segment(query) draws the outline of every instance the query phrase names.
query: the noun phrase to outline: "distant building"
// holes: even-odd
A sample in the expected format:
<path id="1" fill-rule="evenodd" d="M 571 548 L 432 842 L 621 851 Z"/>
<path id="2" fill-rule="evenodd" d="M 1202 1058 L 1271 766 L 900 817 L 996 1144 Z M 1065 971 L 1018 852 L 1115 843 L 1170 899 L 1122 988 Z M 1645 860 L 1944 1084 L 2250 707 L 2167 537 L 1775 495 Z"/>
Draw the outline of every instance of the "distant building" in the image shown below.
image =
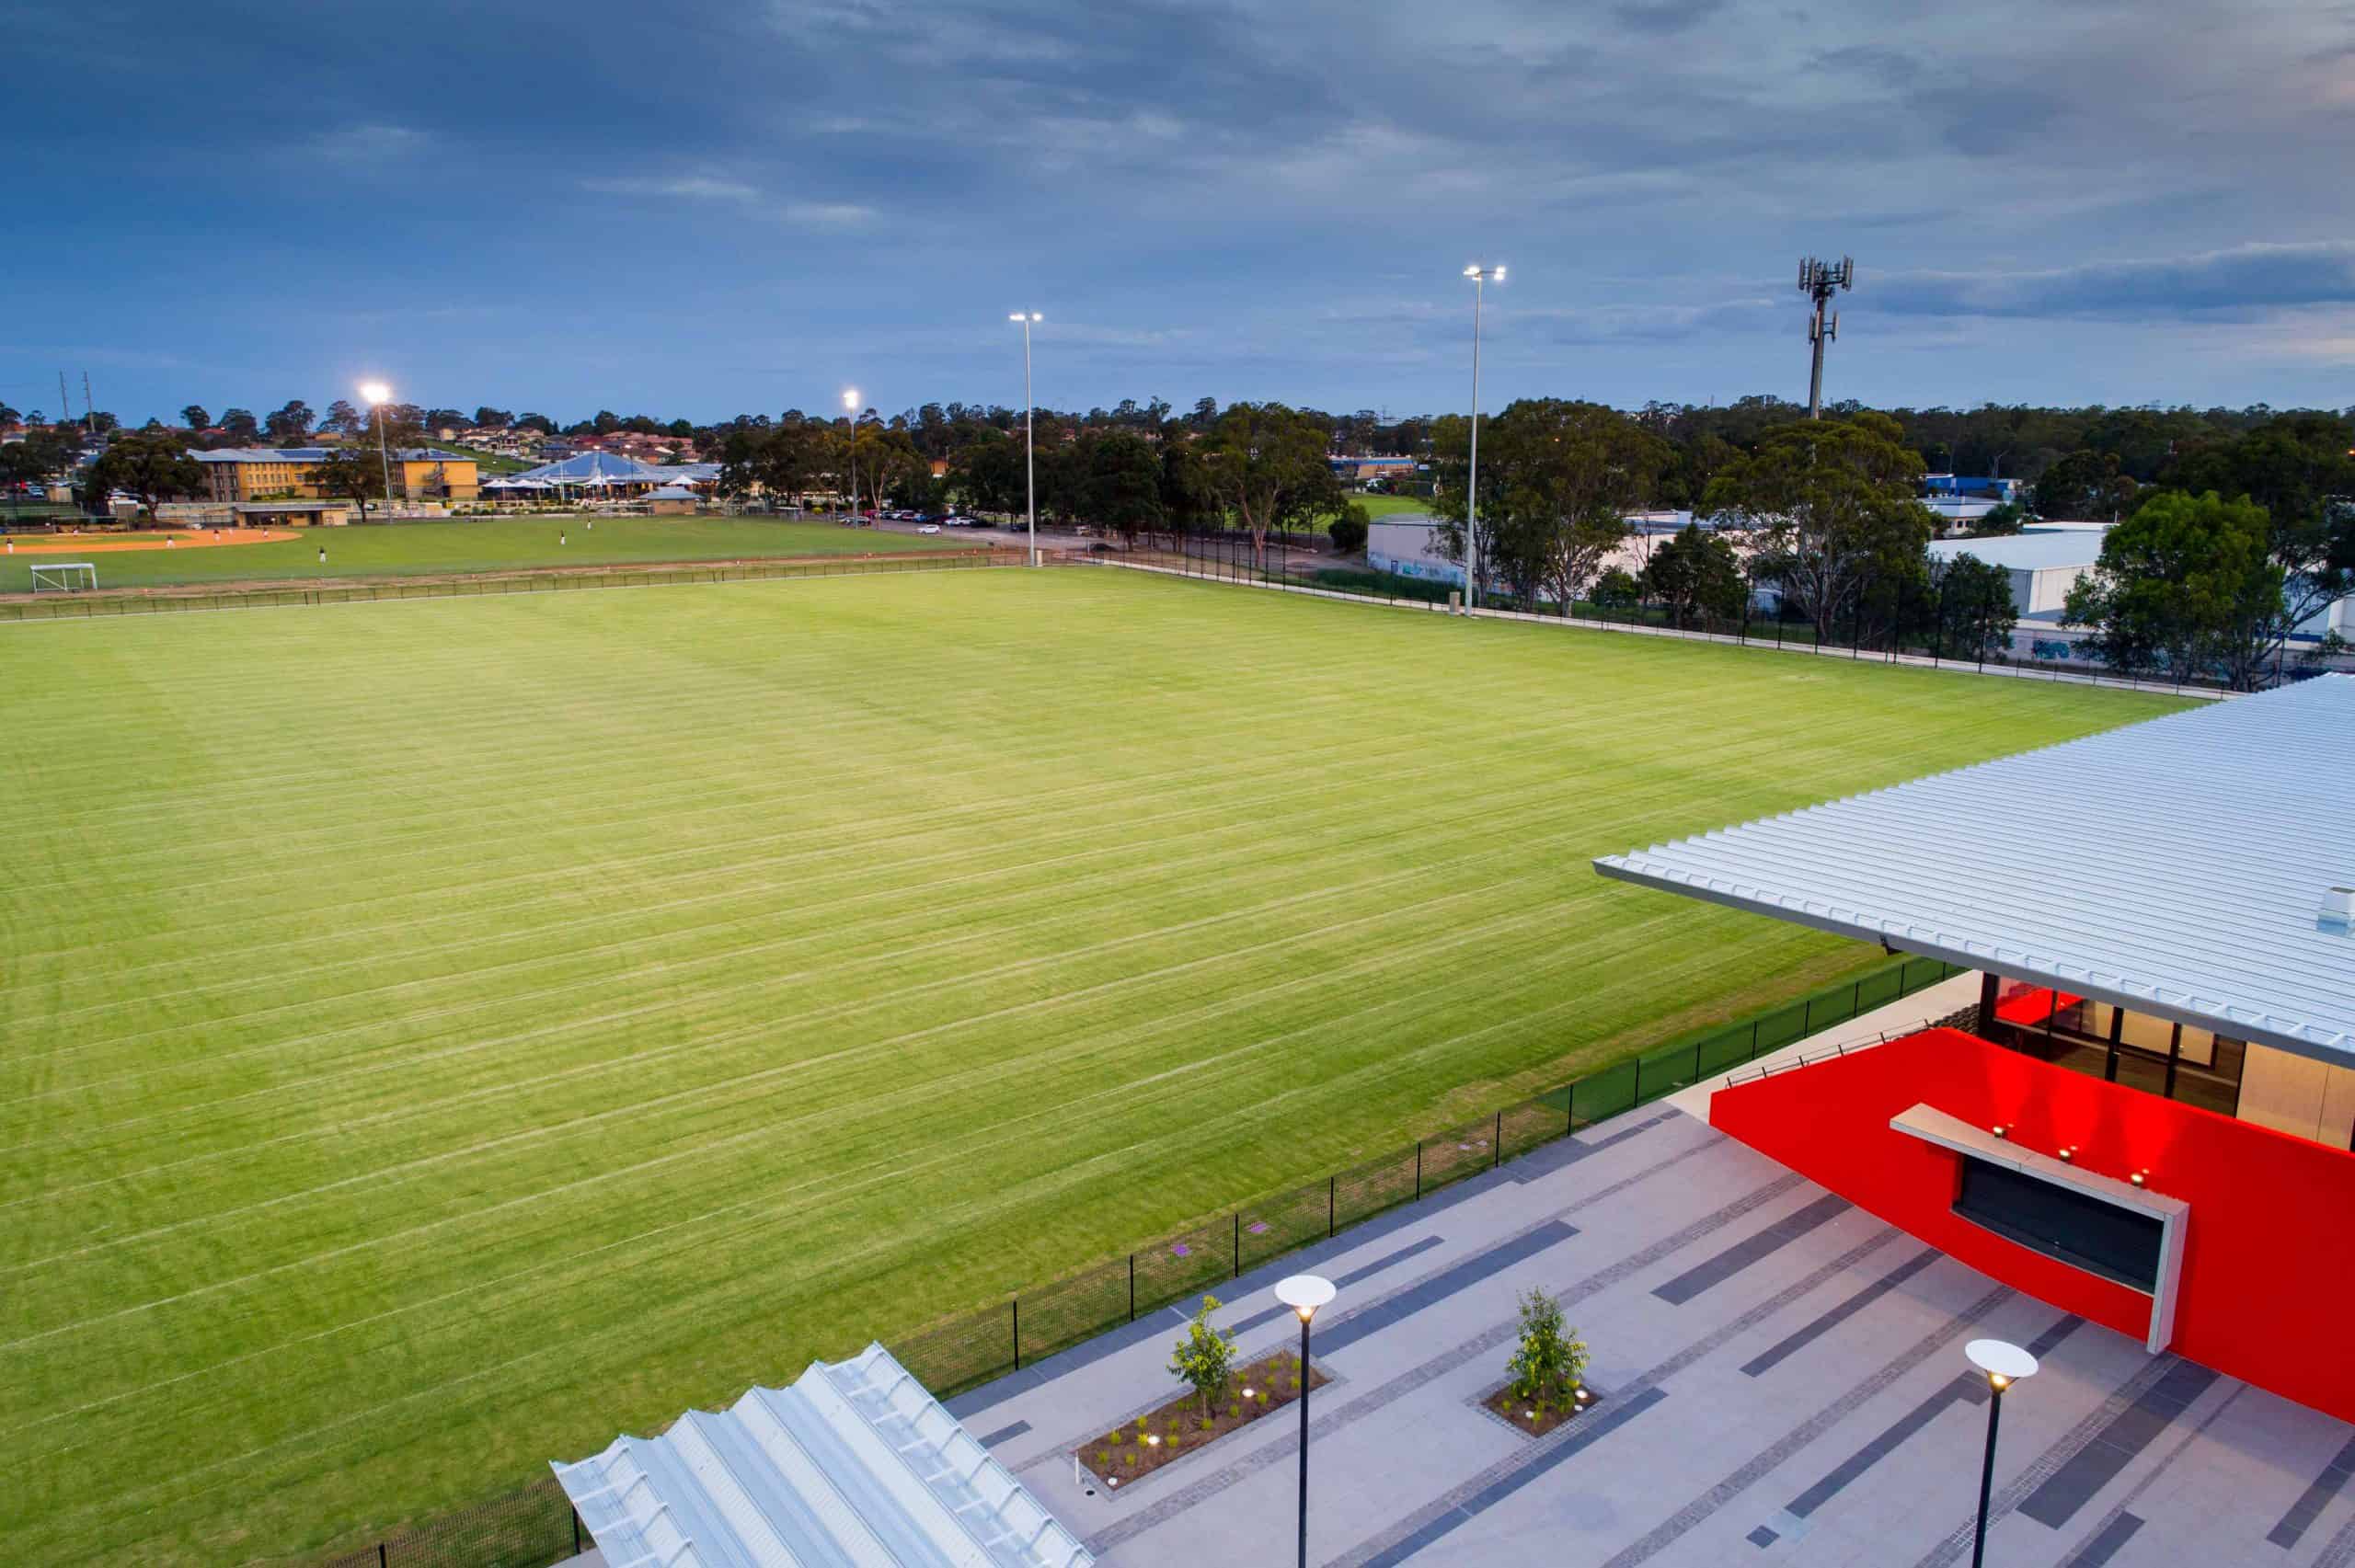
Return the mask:
<path id="1" fill-rule="evenodd" d="M 224 448 L 189 453 L 206 468 L 209 498 L 218 502 L 335 498 L 325 496 L 317 480 L 318 467 L 330 455 L 328 448 L 315 446 L 293 448 Z M 396 449 L 386 454 L 394 499 L 473 500 L 479 497 L 478 464 L 473 457 L 431 448 Z"/>
<path id="2" fill-rule="evenodd" d="M 1345 480 L 1361 483 L 1372 479 L 1411 477 L 1419 468 L 1418 460 L 1410 456 L 1332 456 L 1328 460 L 1335 474 Z"/>
<path id="3" fill-rule="evenodd" d="M 1969 476 L 1943 473 L 1926 475 L 1923 479 L 1924 495 L 1928 498 L 1969 498 L 1987 500 L 1992 503 L 2016 500 L 2024 483 L 2016 478 Z"/>

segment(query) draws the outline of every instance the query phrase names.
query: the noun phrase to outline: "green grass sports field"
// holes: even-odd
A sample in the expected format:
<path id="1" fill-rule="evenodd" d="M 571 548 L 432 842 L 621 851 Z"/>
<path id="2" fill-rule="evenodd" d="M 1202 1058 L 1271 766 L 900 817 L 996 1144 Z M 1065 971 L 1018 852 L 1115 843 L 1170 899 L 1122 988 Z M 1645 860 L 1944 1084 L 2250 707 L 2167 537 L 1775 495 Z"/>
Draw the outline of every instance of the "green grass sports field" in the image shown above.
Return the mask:
<path id="1" fill-rule="evenodd" d="M 1589 857 L 2152 715 L 2165 699 L 1327 603 L 1135 574 L 1071 567 L 243 611 L 0 627 L 0 777 L 10 829 L 0 893 L 0 1562 L 135 1563 L 286 1558 L 492 1494 L 610 1441 L 1134 1244 L 1687 1030 L 1878 961 L 1875 950 L 1600 879 Z"/>
<path id="2" fill-rule="evenodd" d="M 13 555 L 0 555 L 0 592 L 28 592 L 34 564 L 86 559 L 96 567 L 101 589 L 302 578 L 416 576 L 558 567 L 594 567 L 911 551 L 973 545 L 956 534 L 926 536 L 844 528 L 835 524 L 756 518 L 590 518 L 572 516 L 461 520 L 300 531 L 293 539 L 233 545 L 77 554 L 29 554 L 23 544 Z"/>

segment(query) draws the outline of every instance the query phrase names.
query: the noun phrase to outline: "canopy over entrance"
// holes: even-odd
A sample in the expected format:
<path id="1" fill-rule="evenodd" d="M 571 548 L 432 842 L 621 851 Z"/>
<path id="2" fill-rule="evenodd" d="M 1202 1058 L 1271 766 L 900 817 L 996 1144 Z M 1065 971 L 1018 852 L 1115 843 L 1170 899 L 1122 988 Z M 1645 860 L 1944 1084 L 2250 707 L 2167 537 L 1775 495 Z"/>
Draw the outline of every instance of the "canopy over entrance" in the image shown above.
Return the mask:
<path id="1" fill-rule="evenodd" d="M 2043 985 L 2346 1067 L 2355 1065 L 2355 933 L 2334 914 L 2355 886 L 2355 677 L 2328 676 L 1776 817 L 1595 861 L 1603 875 Z"/>

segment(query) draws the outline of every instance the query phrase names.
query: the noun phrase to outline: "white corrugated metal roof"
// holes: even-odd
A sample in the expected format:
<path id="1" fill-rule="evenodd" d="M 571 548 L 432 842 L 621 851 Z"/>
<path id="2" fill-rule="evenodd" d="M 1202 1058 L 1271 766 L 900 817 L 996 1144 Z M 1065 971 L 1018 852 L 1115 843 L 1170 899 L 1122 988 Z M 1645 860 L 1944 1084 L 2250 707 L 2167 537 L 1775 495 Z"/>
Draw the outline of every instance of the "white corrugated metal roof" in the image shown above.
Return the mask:
<path id="1" fill-rule="evenodd" d="M 2092 567 L 2099 558 L 2104 535 L 2095 532 L 2062 532 L 1932 541 L 1927 548 L 1933 561 L 1944 562 L 1968 554 L 1989 565 L 2009 569 L 2039 570 Z"/>
<path id="2" fill-rule="evenodd" d="M 878 1344 L 849 1362 L 814 1363 L 790 1389 L 753 1388 L 727 1413 L 689 1412 L 659 1439 L 621 1437 L 600 1455 L 551 1468 L 612 1568 L 853 1568 L 902 1564 L 919 1568 L 1086 1568 L 1093 1555 Z"/>
<path id="3" fill-rule="evenodd" d="M 1604 875 L 2067 990 L 2342 1065 L 2355 1065 L 2355 935 L 2318 918 L 2326 889 L 2355 884 L 2355 678 L 2327 675 L 2258 696 L 2243 698 L 1594 863 Z"/>

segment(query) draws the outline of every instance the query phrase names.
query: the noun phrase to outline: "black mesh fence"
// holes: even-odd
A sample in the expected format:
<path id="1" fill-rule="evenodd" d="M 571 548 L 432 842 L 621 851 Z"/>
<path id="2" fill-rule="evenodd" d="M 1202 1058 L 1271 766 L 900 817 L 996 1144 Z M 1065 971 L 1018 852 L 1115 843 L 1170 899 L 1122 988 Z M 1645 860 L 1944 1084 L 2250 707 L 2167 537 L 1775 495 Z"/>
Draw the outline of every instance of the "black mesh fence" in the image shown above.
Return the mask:
<path id="1" fill-rule="evenodd" d="M 934 1394 L 945 1399 L 1166 1307 L 1214 1293 L 1239 1274 L 1403 1204 L 1488 1171 L 1561 1137 L 1720 1073 L 1964 971 L 1934 959 L 1913 958 L 1734 1024 L 1611 1064 L 1552 1092 L 1489 1113 L 1351 1168 L 1264 1199 L 1132 1252 L 1023 1292 L 996 1306 L 944 1319 L 891 1345 L 894 1356 Z M 540 1568 L 573 1555 L 579 1526 L 552 1478 L 429 1522 L 371 1547 L 328 1560 L 327 1568 Z"/>

